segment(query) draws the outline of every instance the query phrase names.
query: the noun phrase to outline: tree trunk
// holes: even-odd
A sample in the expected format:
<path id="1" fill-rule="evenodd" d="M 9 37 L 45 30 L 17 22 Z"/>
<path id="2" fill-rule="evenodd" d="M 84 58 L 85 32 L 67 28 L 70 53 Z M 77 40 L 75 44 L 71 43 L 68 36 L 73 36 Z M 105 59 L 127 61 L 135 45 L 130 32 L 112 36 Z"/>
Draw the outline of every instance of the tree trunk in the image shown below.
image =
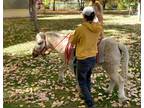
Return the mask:
<path id="1" fill-rule="evenodd" d="M 103 9 L 105 10 L 106 3 L 103 4 Z"/>
<path id="2" fill-rule="evenodd" d="M 108 1 L 107 0 L 103 0 L 102 6 L 103 4 L 103 9 L 105 9 L 106 5 L 106 4 Z"/>
<path id="3" fill-rule="evenodd" d="M 83 10 L 84 6 L 84 0 L 78 0 L 79 8 L 81 10 Z"/>
<path id="4" fill-rule="evenodd" d="M 137 11 L 138 9 L 138 12 L 139 22 L 141 19 L 141 1 L 139 0 L 138 5 L 137 9 L 138 7 Z"/>
<path id="5" fill-rule="evenodd" d="M 84 8 L 84 0 L 82 0 L 82 11 Z"/>
<path id="6" fill-rule="evenodd" d="M 36 0 L 29 0 L 29 10 L 30 16 L 34 23 L 36 33 L 37 32 L 39 32 L 39 28 L 37 19 L 37 15 L 36 4 Z"/>
<path id="7" fill-rule="evenodd" d="M 34 14 L 34 21 L 35 31 L 38 32 L 39 32 L 39 28 L 38 24 L 37 15 L 36 4 L 34 4 L 34 12 L 33 10 Z"/>
<path id="8" fill-rule="evenodd" d="M 33 8 L 32 10 L 33 4 L 33 0 L 29 0 L 29 13 L 31 18 L 33 18 Z"/>
<path id="9" fill-rule="evenodd" d="M 80 1 L 81 0 L 78 0 L 79 8 L 80 9 L 81 8 Z"/>
<path id="10" fill-rule="evenodd" d="M 55 11 L 55 0 L 53 0 L 53 11 Z"/>

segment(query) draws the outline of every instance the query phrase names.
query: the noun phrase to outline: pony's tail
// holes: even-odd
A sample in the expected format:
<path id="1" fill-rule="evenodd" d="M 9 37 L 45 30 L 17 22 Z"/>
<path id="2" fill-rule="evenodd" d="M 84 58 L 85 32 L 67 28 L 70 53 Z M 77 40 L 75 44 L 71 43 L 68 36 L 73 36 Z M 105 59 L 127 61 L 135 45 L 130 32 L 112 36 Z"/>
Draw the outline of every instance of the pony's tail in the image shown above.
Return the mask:
<path id="1" fill-rule="evenodd" d="M 122 56 L 122 75 L 125 80 L 126 83 L 127 80 L 128 73 L 128 69 L 129 55 L 128 50 L 126 46 L 120 43 L 119 42 L 118 46 L 121 52 Z"/>

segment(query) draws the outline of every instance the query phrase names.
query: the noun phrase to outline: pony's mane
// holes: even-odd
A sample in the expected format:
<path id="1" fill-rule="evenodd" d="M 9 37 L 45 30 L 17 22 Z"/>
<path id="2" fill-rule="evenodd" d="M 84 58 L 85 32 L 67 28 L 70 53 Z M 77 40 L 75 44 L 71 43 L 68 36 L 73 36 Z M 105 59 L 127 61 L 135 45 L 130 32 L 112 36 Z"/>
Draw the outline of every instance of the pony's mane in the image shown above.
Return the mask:
<path id="1" fill-rule="evenodd" d="M 61 33 L 57 32 L 46 32 L 45 34 L 47 38 L 50 42 L 55 42 L 53 41 L 58 42 L 63 39 L 65 35 Z"/>

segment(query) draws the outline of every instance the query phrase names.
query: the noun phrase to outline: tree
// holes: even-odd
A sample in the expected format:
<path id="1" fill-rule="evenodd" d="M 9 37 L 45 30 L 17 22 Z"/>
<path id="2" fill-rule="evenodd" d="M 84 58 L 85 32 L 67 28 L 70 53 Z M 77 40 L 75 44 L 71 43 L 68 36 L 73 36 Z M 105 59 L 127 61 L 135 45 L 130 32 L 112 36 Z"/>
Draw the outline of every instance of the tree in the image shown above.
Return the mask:
<path id="1" fill-rule="evenodd" d="M 137 8 L 138 12 L 139 22 L 141 19 L 141 0 L 139 0 L 138 3 L 138 7 Z"/>
<path id="2" fill-rule="evenodd" d="M 78 2 L 80 10 L 83 10 L 85 1 L 83 0 L 78 0 Z"/>
<path id="3" fill-rule="evenodd" d="M 53 0 L 53 11 L 55 11 L 55 0 Z"/>
<path id="4" fill-rule="evenodd" d="M 34 22 L 35 30 L 37 32 L 39 32 L 39 28 L 37 19 L 37 15 L 36 4 L 36 0 L 29 0 L 29 13 L 31 18 Z"/>
<path id="5" fill-rule="evenodd" d="M 103 0 L 102 5 L 103 5 L 103 9 L 105 9 L 106 5 L 108 2 L 108 0 Z"/>
<path id="6" fill-rule="evenodd" d="M 43 0 L 43 1 L 45 8 L 49 8 L 48 9 L 50 8 L 50 4 L 51 0 Z"/>

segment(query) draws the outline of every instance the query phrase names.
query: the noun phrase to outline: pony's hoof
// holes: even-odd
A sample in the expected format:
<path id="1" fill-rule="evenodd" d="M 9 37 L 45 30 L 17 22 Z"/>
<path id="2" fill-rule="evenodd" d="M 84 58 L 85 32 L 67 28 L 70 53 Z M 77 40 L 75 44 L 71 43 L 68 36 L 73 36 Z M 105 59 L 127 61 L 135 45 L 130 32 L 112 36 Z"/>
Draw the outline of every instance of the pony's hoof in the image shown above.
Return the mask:
<path id="1" fill-rule="evenodd" d="M 76 89 L 80 94 L 80 89 L 79 85 L 76 85 Z"/>
<path id="2" fill-rule="evenodd" d="M 128 101 L 130 99 L 128 97 L 124 96 L 123 97 L 119 97 L 119 101 L 121 102 Z"/>
<path id="3" fill-rule="evenodd" d="M 107 89 L 105 91 L 106 94 L 112 94 L 112 91 L 111 91 Z"/>
<path id="4" fill-rule="evenodd" d="M 59 84 L 63 84 L 66 83 L 66 80 L 62 79 L 59 79 L 58 82 Z"/>

